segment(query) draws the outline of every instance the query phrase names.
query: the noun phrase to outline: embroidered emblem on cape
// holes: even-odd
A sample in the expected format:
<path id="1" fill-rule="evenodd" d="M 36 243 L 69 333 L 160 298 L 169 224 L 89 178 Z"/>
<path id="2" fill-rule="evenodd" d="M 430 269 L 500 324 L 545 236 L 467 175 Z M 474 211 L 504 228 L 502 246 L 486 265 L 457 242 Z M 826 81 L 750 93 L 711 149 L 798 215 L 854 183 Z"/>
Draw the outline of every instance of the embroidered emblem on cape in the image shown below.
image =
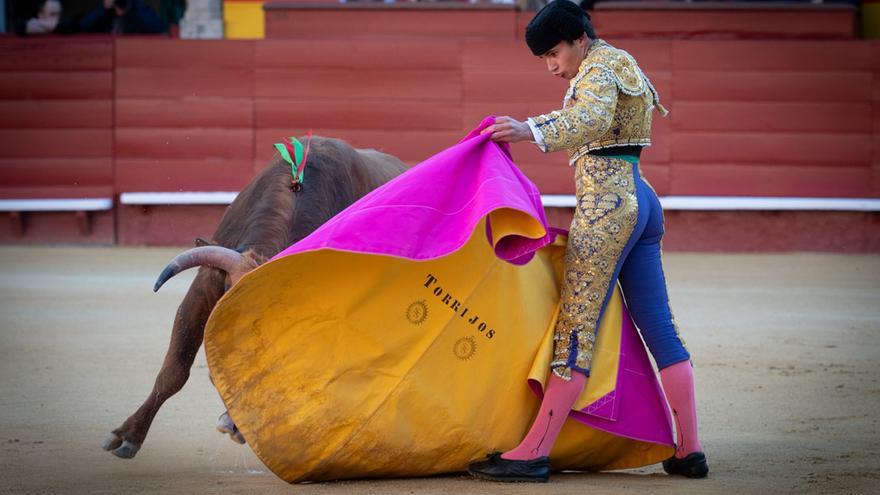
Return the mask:
<path id="1" fill-rule="evenodd" d="M 407 308 L 406 313 L 407 320 L 414 325 L 420 325 L 428 318 L 428 308 L 424 299 L 423 300 L 412 302 Z"/>
<path id="2" fill-rule="evenodd" d="M 465 361 L 470 359 L 476 352 L 477 345 L 475 339 L 469 336 L 467 337 L 462 337 L 456 341 L 453 347 L 453 354 L 459 359 Z"/>

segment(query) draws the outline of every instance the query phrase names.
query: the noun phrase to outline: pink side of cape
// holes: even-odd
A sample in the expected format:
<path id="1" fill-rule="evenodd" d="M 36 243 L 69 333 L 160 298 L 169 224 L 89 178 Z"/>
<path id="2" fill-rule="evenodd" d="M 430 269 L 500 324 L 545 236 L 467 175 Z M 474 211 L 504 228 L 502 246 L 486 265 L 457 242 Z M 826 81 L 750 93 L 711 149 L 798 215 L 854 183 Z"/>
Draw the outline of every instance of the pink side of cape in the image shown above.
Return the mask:
<path id="1" fill-rule="evenodd" d="M 513 163 L 507 145 L 495 143 L 479 132 L 495 120 L 488 116 L 458 144 L 437 154 L 363 197 L 320 227 L 310 235 L 276 255 L 274 259 L 320 249 L 400 257 L 415 260 L 428 260 L 449 255 L 464 246 L 481 220 L 497 209 L 508 208 L 524 212 L 539 221 L 548 233 L 537 240 L 515 235 L 503 238 L 493 247 L 498 258 L 516 264 L 527 264 L 537 250 L 551 243 L 559 231 L 548 226 L 538 189 Z M 625 306 L 623 331 L 617 387 L 614 391 L 580 411 L 572 412 L 572 417 L 585 424 L 617 435 L 655 443 L 672 445 L 671 418 L 653 369 Z M 532 382 L 531 388 L 541 396 L 540 386 Z M 491 226 L 487 221 L 487 235 L 491 242 Z"/>
<path id="2" fill-rule="evenodd" d="M 275 258 L 318 249 L 329 249 L 362 253 L 394 256 L 416 260 L 426 260 L 446 256 L 458 250 L 468 241 L 479 222 L 493 210 L 507 208 L 519 210 L 547 225 L 539 190 L 512 162 L 506 145 L 500 145 L 491 141 L 488 134 L 480 136 L 479 131 L 492 123 L 493 118 L 487 118 L 458 144 L 437 154 L 368 194 L 320 227 L 310 235 L 278 254 Z M 552 242 L 554 235 L 549 233 L 538 240 L 513 235 L 494 246 L 499 258 L 518 264 L 526 263 L 538 249 Z"/>

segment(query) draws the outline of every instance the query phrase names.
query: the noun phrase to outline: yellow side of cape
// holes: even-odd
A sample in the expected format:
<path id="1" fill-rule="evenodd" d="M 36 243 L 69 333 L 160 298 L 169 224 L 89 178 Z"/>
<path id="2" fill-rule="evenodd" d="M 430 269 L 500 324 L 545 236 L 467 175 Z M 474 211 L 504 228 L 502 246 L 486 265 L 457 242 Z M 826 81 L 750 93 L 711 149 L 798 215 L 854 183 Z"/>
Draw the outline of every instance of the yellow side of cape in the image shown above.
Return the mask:
<path id="1" fill-rule="evenodd" d="M 420 262 L 391 257 L 322 250 L 293 255 L 270 262 L 244 277 L 218 304 L 210 318 L 204 338 L 212 378 L 231 415 L 257 456 L 275 473 L 288 482 L 347 478 L 420 476 L 464 470 L 469 462 L 491 451 L 510 449 L 523 438 L 540 402 L 527 386 L 527 379 L 547 380 L 559 291 L 565 239 L 543 249 L 524 267 L 497 260 L 479 225 L 465 247 L 444 258 Z M 671 447 L 613 436 L 569 419 L 551 455 L 554 469 L 608 470 L 654 464 L 672 454 Z M 580 408 L 614 389 L 620 338 L 621 298 L 617 291 L 598 332 L 597 355 L 588 385 L 578 402 Z"/>

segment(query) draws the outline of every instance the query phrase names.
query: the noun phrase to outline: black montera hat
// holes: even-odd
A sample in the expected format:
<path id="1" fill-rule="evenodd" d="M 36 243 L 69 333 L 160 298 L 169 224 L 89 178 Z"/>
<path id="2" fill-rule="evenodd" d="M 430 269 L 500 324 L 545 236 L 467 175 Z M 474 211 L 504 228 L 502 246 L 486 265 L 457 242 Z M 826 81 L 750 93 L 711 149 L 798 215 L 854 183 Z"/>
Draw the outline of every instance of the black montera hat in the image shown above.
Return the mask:
<path id="1" fill-rule="evenodd" d="M 534 55 L 541 56 L 562 41 L 574 41 L 586 33 L 590 38 L 596 38 L 588 15 L 578 5 L 569 0 L 553 0 L 540 10 L 528 24 L 525 34 L 526 42 Z"/>

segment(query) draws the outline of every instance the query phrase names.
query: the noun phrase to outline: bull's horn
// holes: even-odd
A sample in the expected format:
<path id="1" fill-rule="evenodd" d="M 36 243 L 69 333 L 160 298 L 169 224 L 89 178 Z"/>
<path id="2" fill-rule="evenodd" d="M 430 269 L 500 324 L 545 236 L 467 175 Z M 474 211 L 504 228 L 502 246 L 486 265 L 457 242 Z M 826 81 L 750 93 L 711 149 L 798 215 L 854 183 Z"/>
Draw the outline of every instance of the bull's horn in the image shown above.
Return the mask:
<path id="1" fill-rule="evenodd" d="M 193 267 L 200 266 L 211 266 L 225 271 L 228 273 L 236 267 L 240 262 L 242 258 L 241 254 L 235 250 L 219 246 L 203 246 L 190 249 L 178 255 L 170 261 L 162 272 L 154 285 L 154 292 L 158 291 L 161 286 L 168 280 L 180 272 Z"/>

